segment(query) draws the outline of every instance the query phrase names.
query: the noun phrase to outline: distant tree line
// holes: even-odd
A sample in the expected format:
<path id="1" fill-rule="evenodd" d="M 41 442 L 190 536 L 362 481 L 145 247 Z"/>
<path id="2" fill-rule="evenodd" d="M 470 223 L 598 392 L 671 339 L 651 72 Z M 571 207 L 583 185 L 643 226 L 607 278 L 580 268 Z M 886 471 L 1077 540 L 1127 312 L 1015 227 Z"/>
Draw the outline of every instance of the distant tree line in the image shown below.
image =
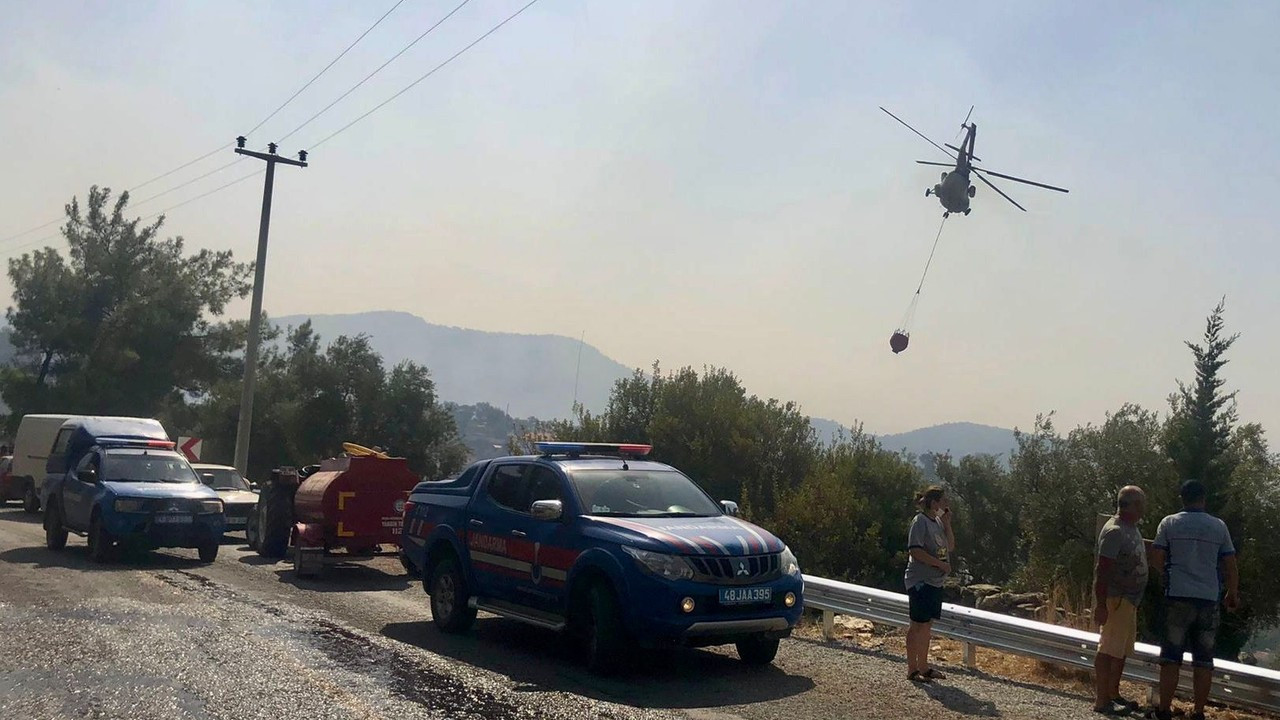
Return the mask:
<path id="1" fill-rule="evenodd" d="M 252 266 L 234 261 L 231 251 L 188 251 L 182 237 L 162 238 L 163 216 L 149 225 L 127 217 L 128 192 L 112 200 L 111 190 L 94 186 L 82 206 L 77 198 L 66 206 L 65 253 L 48 247 L 9 260 L 8 273 L 14 287 L 14 302 L 6 314 L 16 358 L 0 372 L 0 394 L 11 410 L 6 427 L 11 435 L 23 414 L 41 412 L 158 417 L 171 432 L 203 437 L 205 459 L 230 463 L 234 449 L 247 323 L 220 319 L 229 303 L 249 293 Z M 250 448 L 249 476 L 260 477 L 274 466 L 309 464 L 340 453 L 342 441 L 381 446 L 407 458 L 415 471 L 433 477 L 455 470 L 467 459 L 450 413 L 438 400 L 428 369 L 406 361 L 388 370 L 365 336 L 335 338 L 325 347 L 307 323 L 284 334 L 267 324 L 261 357 Z"/>

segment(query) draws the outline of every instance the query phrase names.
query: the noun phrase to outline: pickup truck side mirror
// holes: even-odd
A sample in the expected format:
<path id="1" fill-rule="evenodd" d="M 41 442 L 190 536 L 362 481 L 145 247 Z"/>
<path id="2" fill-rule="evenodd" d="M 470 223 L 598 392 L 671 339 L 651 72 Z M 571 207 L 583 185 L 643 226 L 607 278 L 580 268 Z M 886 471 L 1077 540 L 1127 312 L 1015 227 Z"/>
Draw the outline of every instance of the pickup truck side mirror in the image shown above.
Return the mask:
<path id="1" fill-rule="evenodd" d="M 563 515 L 563 505 L 561 500 L 540 500 L 532 503 L 531 509 L 531 513 L 534 519 L 544 521 L 557 521 L 561 519 Z"/>
<path id="2" fill-rule="evenodd" d="M 739 507 L 736 502 L 729 500 L 721 500 L 720 504 L 725 514 L 735 517 L 739 515 Z"/>
<path id="3" fill-rule="evenodd" d="M 98 480 L 98 476 L 96 471 L 92 469 L 85 469 L 77 472 L 77 477 L 79 481 L 88 484 L 97 484 Z"/>

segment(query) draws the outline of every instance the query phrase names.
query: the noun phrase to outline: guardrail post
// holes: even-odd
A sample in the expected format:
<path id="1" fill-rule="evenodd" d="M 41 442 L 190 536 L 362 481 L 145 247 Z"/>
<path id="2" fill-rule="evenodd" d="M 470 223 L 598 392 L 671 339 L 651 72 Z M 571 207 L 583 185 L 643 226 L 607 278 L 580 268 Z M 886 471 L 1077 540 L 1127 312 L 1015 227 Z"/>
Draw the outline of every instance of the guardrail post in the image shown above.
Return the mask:
<path id="1" fill-rule="evenodd" d="M 976 646 L 972 643 L 966 641 L 963 645 L 963 660 L 965 667 L 972 669 L 976 667 Z"/>
<path id="2" fill-rule="evenodd" d="M 834 634 L 834 612 L 830 610 L 823 610 L 823 640 L 830 641 Z"/>

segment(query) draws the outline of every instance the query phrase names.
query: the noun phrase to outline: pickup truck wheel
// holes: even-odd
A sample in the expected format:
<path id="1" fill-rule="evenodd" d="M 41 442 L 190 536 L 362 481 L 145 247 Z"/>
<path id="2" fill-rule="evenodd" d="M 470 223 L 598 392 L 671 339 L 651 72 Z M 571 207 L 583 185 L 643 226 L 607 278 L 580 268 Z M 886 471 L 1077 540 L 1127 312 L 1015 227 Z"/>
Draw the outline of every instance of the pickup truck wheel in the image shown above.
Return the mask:
<path id="1" fill-rule="evenodd" d="M 217 558 L 219 551 L 219 543 L 215 541 L 199 546 L 198 551 L 199 560 L 204 563 L 213 563 Z"/>
<path id="2" fill-rule="evenodd" d="M 432 570 L 429 583 L 430 603 L 433 621 L 439 630 L 446 633 L 459 633 L 467 631 L 472 625 L 476 617 L 477 610 L 469 606 L 469 596 L 464 578 L 456 560 L 452 557 L 447 557 L 438 562 Z"/>
<path id="3" fill-rule="evenodd" d="M 33 484 L 29 484 L 24 494 L 23 501 L 23 510 L 29 514 L 34 514 L 40 511 L 40 501 Z"/>
<path id="4" fill-rule="evenodd" d="M 746 665 L 759 666 L 767 665 L 773 662 L 779 648 L 780 640 L 776 638 L 768 638 L 762 635 L 758 635 L 736 642 L 736 648 L 740 658 Z"/>
<path id="5" fill-rule="evenodd" d="M 611 588 L 603 583 L 597 583 L 590 589 L 587 607 L 589 618 L 585 624 L 587 665 L 591 672 L 601 675 L 607 675 L 617 672 L 630 651 L 630 644 L 621 620 L 617 599 Z"/>
<path id="6" fill-rule="evenodd" d="M 46 508 L 43 521 L 46 537 L 46 544 L 49 549 L 57 551 L 65 548 L 68 537 L 68 533 L 63 524 L 63 520 L 56 504 Z"/>
<path id="7" fill-rule="evenodd" d="M 110 534 L 105 528 L 99 516 L 95 516 L 92 520 L 88 536 L 88 542 L 89 556 L 92 561 L 98 563 L 105 563 L 109 561 L 113 540 Z"/>

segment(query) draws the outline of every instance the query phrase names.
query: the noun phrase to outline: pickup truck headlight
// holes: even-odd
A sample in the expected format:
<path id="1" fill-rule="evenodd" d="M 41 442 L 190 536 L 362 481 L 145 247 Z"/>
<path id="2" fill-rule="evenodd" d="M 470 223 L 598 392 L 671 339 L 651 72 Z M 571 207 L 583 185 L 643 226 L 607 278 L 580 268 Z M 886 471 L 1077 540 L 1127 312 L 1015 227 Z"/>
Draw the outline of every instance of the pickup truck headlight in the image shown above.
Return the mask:
<path id="1" fill-rule="evenodd" d="M 622 546 L 623 550 L 634 559 L 641 569 L 653 575 L 669 580 L 683 580 L 692 579 L 694 574 L 693 569 L 685 559 L 679 556 L 642 550 L 628 546 Z"/>
<path id="2" fill-rule="evenodd" d="M 796 575 L 800 573 L 800 570 L 797 559 L 790 549 L 785 547 L 780 556 L 780 567 L 783 574 L 788 575 Z"/>
<path id="3" fill-rule="evenodd" d="M 224 509 L 223 501 L 217 499 L 199 501 L 197 507 L 198 514 L 218 514 L 223 513 Z"/>
<path id="4" fill-rule="evenodd" d="M 134 498 L 119 498 L 114 501 L 113 507 L 116 512 L 127 513 L 139 513 L 145 511 L 145 500 Z"/>

